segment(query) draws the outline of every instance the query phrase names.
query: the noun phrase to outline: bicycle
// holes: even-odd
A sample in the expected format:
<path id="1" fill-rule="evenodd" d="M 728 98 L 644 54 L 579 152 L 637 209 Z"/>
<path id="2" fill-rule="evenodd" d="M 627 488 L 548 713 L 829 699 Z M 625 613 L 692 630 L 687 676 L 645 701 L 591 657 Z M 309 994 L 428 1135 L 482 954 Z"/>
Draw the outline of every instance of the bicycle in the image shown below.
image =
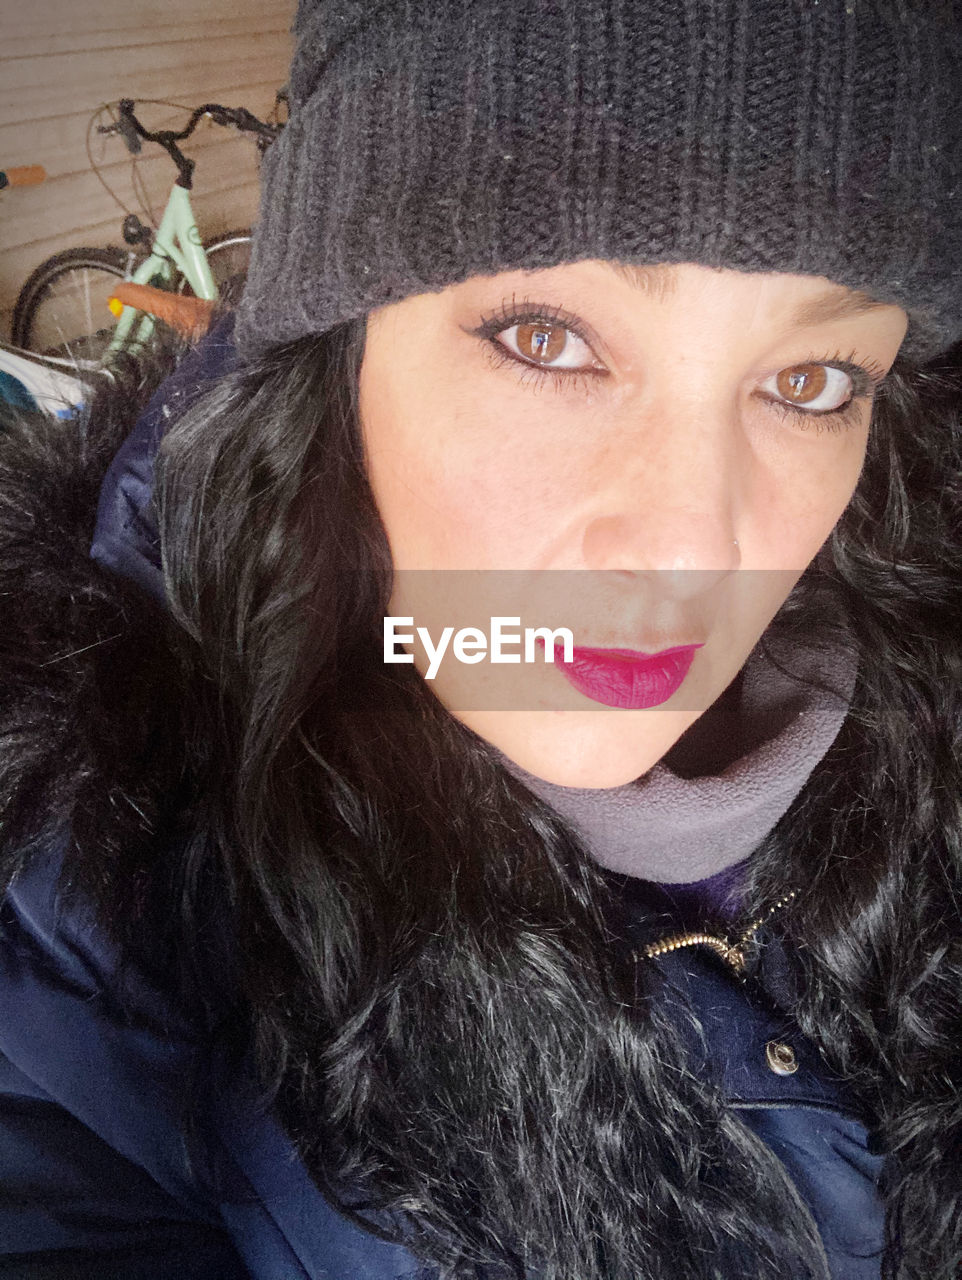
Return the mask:
<path id="1" fill-rule="evenodd" d="M 86 392 L 85 386 L 68 372 L 70 362 L 40 357 L 0 341 L 0 404 L 23 410 L 39 409 L 58 417 L 69 417 L 81 406 Z M 13 187 L 37 185 L 45 180 L 47 174 L 41 165 L 13 167 L 0 171 L 0 191 Z"/>
<path id="2" fill-rule="evenodd" d="M 160 145 L 174 161 L 178 172 L 156 232 L 145 226 L 135 213 L 124 218 L 123 237 L 129 248 L 82 248 L 66 250 L 42 263 L 25 282 L 14 309 L 12 329 L 14 342 L 25 349 L 69 357 L 80 372 L 93 372 L 109 362 L 115 352 L 147 341 L 155 323 L 153 314 L 128 305 L 108 311 L 107 300 L 118 280 L 181 291 L 190 290 L 198 299 L 230 301 L 246 271 L 250 240 L 249 231 L 231 232 L 202 243 L 190 201 L 195 162 L 185 156 L 177 144 L 191 136 L 202 118 L 255 135 L 263 151 L 283 126 L 262 121 L 246 110 L 209 102 L 193 110 L 183 130 L 148 131 L 135 114 L 135 101 L 126 98 L 116 104 L 118 118 L 96 132 L 119 135 L 133 156 L 139 154 L 143 140 Z"/>

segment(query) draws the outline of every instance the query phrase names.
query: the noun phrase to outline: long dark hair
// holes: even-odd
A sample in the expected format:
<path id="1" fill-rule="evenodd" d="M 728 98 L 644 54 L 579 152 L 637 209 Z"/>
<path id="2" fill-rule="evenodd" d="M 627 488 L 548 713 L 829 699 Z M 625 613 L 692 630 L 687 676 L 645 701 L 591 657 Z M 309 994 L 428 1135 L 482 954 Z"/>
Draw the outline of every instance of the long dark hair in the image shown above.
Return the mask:
<path id="1" fill-rule="evenodd" d="M 184 877 L 185 931 L 196 938 L 213 878 L 236 945 L 236 1032 L 256 1047 L 263 1084 L 319 1186 L 346 1212 L 456 1276 L 527 1277 L 533 1267 L 544 1280 L 824 1277 L 812 1225 L 777 1158 L 727 1109 L 716 1085 L 691 1068 L 655 967 L 622 947 L 610 884 L 560 818 L 506 771 L 494 750 L 448 714 L 409 667 L 383 667 L 375 649 L 391 586 L 390 555 L 364 471 L 356 393 L 365 329 L 362 320 L 273 352 L 223 379 L 168 432 L 159 461 L 157 491 L 168 598 L 205 674 L 197 689 L 191 766 L 196 780 L 196 830 L 188 856 L 206 871 Z M 752 861 L 746 917 L 791 888 L 798 894 L 784 927 L 806 981 L 797 1014 L 804 1029 L 858 1089 L 889 1158 L 887 1278 L 947 1278 L 962 1258 L 962 1190 L 956 1168 L 962 1133 L 959 726 L 962 722 L 959 617 L 960 486 L 957 364 L 923 370 L 898 362 L 877 401 L 867 463 L 853 504 L 777 619 L 781 635 L 803 642 L 817 619 L 841 618 L 861 660 L 855 701 L 842 733 L 791 810 Z M 209 992 L 213 982 L 198 954 L 192 981 Z"/>

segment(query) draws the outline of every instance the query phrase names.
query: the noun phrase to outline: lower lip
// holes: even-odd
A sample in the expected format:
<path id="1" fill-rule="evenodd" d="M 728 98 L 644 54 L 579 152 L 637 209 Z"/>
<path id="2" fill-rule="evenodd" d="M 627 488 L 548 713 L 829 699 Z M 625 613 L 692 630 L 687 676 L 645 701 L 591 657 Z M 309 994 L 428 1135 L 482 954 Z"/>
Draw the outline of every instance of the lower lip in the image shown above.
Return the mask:
<path id="1" fill-rule="evenodd" d="M 607 706 L 624 709 L 645 709 L 663 704 L 676 692 L 686 678 L 695 654 L 702 645 L 682 646 L 649 655 L 628 650 L 573 648 L 573 661 L 565 663 L 563 646 L 555 645 L 554 659 L 560 670 L 574 688 L 592 700 Z"/>

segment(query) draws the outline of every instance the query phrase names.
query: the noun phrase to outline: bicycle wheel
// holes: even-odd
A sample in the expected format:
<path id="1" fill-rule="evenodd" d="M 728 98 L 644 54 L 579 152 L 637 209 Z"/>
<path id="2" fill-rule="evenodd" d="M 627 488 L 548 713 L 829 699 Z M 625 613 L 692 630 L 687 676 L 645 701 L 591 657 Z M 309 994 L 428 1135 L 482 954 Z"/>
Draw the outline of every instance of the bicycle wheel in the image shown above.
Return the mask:
<path id="1" fill-rule="evenodd" d="M 203 245 L 218 291 L 220 301 L 229 306 L 236 304 L 243 290 L 250 261 L 251 235 L 250 230 L 235 230 L 212 238 Z M 192 293 L 191 287 L 182 278 L 177 288 L 180 292 Z"/>
<path id="2" fill-rule="evenodd" d="M 106 305 L 116 279 L 125 279 L 129 256 L 117 247 L 69 249 L 46 260 L 27 279 L 16 302 L 12 323 L 12 337 L 15 345 L 45 355 L 69 358 L 82 366 L 99 365 L 112 337 L 116 321 Z"/>

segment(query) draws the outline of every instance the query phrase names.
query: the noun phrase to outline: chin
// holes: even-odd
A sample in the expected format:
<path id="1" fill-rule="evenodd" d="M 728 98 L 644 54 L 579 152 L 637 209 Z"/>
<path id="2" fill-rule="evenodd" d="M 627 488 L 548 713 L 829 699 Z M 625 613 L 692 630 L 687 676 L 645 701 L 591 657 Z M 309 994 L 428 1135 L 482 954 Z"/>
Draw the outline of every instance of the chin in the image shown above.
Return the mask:
<path id="1" fill-rule="evenodd" d="M 641 711 L 541 711 L 476 712 L 460 717 L 467 726 L 491 744 L 519 769 L 541 780 L 559 786 L 588 789 L 610 789 L 625 785 L 647 773 L 668 751 L 697 717 L 694 712 L 652 709 Z"/>

